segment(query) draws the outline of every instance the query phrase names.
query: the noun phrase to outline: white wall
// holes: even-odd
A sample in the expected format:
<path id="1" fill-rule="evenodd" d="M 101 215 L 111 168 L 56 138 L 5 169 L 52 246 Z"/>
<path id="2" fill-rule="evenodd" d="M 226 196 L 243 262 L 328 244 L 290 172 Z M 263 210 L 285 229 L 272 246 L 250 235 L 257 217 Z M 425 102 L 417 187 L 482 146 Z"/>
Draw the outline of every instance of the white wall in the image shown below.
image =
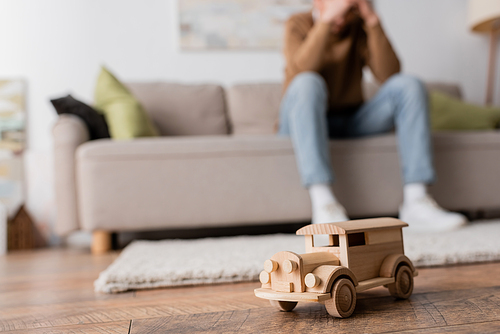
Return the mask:
<path id="1" fill-rule="evenodd" d="M 100 64 L 105 64 L 123 80 L 172 80 L 188 82 L 216 82 L 228 85 L 237 82 L 282 80 L 284 64 L 280 52 L 213 52 L 183 53 L 178 50 L 176 24 L 176 0 L 1 0 L 0 5 L 0 77 L 24 77 L 28 83 L 29 132 L 28 173 L 28 203 L 32 213 L 39 222 L 49 224 L 54 220 L 51 162 L 51 127 L 56 117 L 48 99 L 70 93 L 86 101 L 92 101 L 94 83 Z M 474 102 L 482 102 L 484 98 L 488 41 L 486 37 L 469 33 L 466 26 L 466 0 L 377 0 L 377 7 L 384 21 L 384 25 L 402 59 L 405 72 L 417 74 L 427 80 L 457 82 L 462 85 L 467 99 Z"/>
<path id="2" fill-rule="evenodd" d="M 402 59 L 404 72 L 416 74 L 426 80 L 457 82 L 461 84 L 466 100 L 477 103 L 484 103 L 486 90 L 487 67 L 489 44 L 489 36 L 469 32 L 467 25 L 467 0 L 377 0 L 376 5 L 388 34 Z M 495 92 L 500 92 L 500 61 L 496 73 L 497 84 Z M 500 105 L 500 95 L 495 93 L 495 102 Z"/>

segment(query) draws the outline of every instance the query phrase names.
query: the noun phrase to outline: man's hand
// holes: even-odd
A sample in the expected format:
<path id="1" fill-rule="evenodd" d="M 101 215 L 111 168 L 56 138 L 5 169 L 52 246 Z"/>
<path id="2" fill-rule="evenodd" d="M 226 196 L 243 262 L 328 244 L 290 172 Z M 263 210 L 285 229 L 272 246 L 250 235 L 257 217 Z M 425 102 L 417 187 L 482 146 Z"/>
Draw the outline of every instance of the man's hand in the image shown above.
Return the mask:
<path id="1" fill-rule="evenodd" d="M 323 0 L 323 7 L 320 13 L 320 21 L 331 24 L 336 24 L 340 25 L 344 23 L 346 13 L 354 7 L 359 0 Z"/>
<path id="2" fill-rule="evenodd" d="M 354 0 L 354 2 L 359 12 L 360 17 L 362 18 L 367 26 L 372 27 L 378 24 L 379 23 L 379 19 L 377 15 L 370 4 L 369 4 L 367 0 Z"/>

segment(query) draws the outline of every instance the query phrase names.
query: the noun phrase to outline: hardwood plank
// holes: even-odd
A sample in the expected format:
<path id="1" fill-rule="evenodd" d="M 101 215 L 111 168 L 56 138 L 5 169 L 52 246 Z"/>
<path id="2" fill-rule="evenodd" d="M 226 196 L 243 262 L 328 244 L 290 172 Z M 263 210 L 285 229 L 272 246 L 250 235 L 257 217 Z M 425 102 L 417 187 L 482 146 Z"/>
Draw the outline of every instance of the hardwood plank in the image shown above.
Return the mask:
<path id="1" fill-rule="evenodd" d="M 493 263 L 473 264 L 448 267 L 426 268 L 418 268 L 419 276 L 415 277 L 414 294 L 442 291 L 460 290 L 474 288 L 479 288 L 495 286 L 500 286 L 500 263 L 494 261 Z M 377 296 L 383 296 L 387 294 L 387 288 L 380 287 L 368 290 L 358 295 L 358 298 L 369 298 Z"/>
<path id="2" fill-rule="evenodd" d="M 86 250 L 72 250 L 64 251 L 57 250 L 42 250 L 35 252 L 14 252 L 5 257 L 0 257 L 0 304 L 0 308 L 7 307 L 60 303 L 89 300 L 120 299 L 132 297 L 134 293 L 128 293 L 121 295 L 96 295 L 92 288 L 92 282 L 96 279 L 99 272 L 103 270 L 117 257 L 117 253 L 93 259 Z"/>
<path id="3" fill-rule="evenodd" d="M 39 328 L 27 330 L 17 331 L 9 331 L 3 333 L 10 334 L 19 334 L 23 333 L 30 334 L 95 334 L 125 334 L 129 333 L 129 330 L 131 321 L 120 321 L 122 322 L 103 323 L 99 324 L 83 325 L 74 325 L 57 327 L 45 328 Z"/>
<path id="4" fill-rule="evenodd" d="M 176 297 L 170 296 L 161 300 L 157 299 L 151 300 L 139 298 L 100 300 L 20 307 L 0 308 L 0 331 L 19 329 L 25 329 L 76 324 L 85 324 L 167 316 L 211 312 L 257 308 L 264 304 L 261 300 L 253 295 L 253 289 L 245 288 L 242 292 L 217 295 L 205 287 L 206 293 L 197 295 L 194 291 L 201 289 L 192 288 L 184 288 L 184 292 Z M 259 287 L 257 283 L 252 283 L 254 287 Z"/>
<path id="5" fill-rule="evenodd" d="M 112 323 L 128 323 L 132 318 L 138 327 L 141 323 L 163 323 L 168 320 L 173 328 L 183 331 L 182 326 L 189 328 L 207 328 L 213 332 L 217 331 L 208 327 L 210 317 L 221 318 L 214 328 L 222 330 L 240 328 L 243 332 L 256 331 L 309 331 L 317 329 L 319 333 L 333 330 L 367 332 L 426 330 L 433 334 L 433 328 L 446 328 L 454 326 L 464 333 L 473 327 L 467 325 L 481 322 L 482 330 L 487 332 L 489 323 L 498 325 L 500 274 L 500 263 L 491 263 L 434 268 L 419 268 L 420 275 L 415 278 L 414 295 L 407 301 L 395 301 L 385 288 L 379 287 L 358 294 L 358 305 L 352 318 L 339 320 L 331 318 L 326 312 L 323 306 L 317 303 L 299 303 L 296 311 L 289 313 L 278 312 L 271 308 L 269 302 L 254 296 L 253 289 L 261 287 L 258 282 L 219 285 L 193 286 L 140 291 L 113 295 L 93 293 L 93 281 L 116 257 L 118 253 L 108 254 L 102 257 L 92 257 L 87 250 L 56 250 L 49 250 L 13 253 L 0 258 L 0 332 L 13 331 L 19 333 L 42 333 L 66 329 L 83 332 L 91 332 L 100 326 L 111 326 L 107 331 L 112 333 Z M 261 327 L 250 327 L 247 321 L 261 321 Z M 269 324 L 262 325 L 262 321 L 267 319 Z M 190 319 L 192 323 L 188 324 L 186 319 Z"/>
<path id="6" fill-rule="evenodd" d="M 437 327 L 399 332 L 402 333 L 422 333 L 426 334 L 443 333 L 465 334 L 466 333 L 470 334 L 475 333 L 480 333 L 487 334 L 485 333 L 498 334 L 500 326 L 500 321 L 493 321 L 491 322 L 485 322 L 469 324 L 461 325 L 449 326 Z"/>
<path id="7" fill-rule="evenodd" d="M 154 319 L 132 320 L 131 333 L 174 332 L 179 333 L 198 333 L 205 332 L 212 333 L 239 332 L 243 333 L 266 332 L 294 332 L 313 331 L 317 333 L 330 333 L 334 331 L 339 331 L 349 333 L 358 333 L 365 332 L 380 333 L 391 331 L 418 330 L 437 327 L 463 325 L 478 322 L 493 322 L 500 321 L 500 311 L 498 307 L 500 300 L 500 287 L 463 290 L 456 293 L 432 293 L 418 295 L 404 301 L 396 301 L 391 297 L 362 299 L 358 301 L 357 309 L 349 319 L 337 319 L 330 316 L 322 305 L 315 303 L 302 303 L 292 312 L 285 313 L 269 308 L 261 308 L 246 310 L 186 315 Z"/>
<path id="8" fill-rule="evenodd" d="M 5 308 L 23 307 L 40 305 L 55 304 L 65 304 L 74 302 L 78 303 L 90 301 L 91 302 L 103 300 L 120 300 L 123 302 L 130 298 L 134 298 L 134 292 L 128 292 L 121 294 L 96 294 L 88 282 L 84 283 L 83 282 L 74 287 L 66 287 L 58 289 L 53 286 L 49 288 L 39 288 L 28 294 L 24 291 L 14 290 L 7 292 L 1 294 L 0 303 L 0 309 Z"/>

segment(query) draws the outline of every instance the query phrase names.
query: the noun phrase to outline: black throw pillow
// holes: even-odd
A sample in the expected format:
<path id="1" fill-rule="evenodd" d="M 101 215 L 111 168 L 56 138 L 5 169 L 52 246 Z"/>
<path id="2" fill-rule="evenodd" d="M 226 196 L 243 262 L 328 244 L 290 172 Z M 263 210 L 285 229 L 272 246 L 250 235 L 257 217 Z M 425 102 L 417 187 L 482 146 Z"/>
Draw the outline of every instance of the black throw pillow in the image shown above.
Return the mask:
<path id="1" fill-rule="evenodd" d="M 88 129 L 91 140 L 103 138 L 110 138 L 108 127 L 104 116 L 88 105 L 75 99 L 70 94 L 66 97 L 50 100 L 59 115 L 64 114 L 72 114 L 81 118 L 85 123 Z"/>

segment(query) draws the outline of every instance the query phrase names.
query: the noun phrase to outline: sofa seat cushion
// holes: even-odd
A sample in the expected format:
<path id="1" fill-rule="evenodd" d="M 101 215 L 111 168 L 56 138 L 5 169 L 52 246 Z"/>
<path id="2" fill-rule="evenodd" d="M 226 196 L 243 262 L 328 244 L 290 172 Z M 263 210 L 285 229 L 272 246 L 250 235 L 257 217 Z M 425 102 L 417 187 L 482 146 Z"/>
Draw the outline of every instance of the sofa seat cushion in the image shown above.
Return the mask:
<path id="1" fill-rule="evenodd" d="M 197 155 L 207 156 L 212 154 L 217 155 L 229 154 L 244 155 L 267 154 L 283 152 L 293 153 L 293 146 L 288 137 L 282 137 L 275 135 L 261 135 L 257 136 L 215 136 L 138 138 L 130 141 L 114 141 L 107 139 L 102 139 L 82 144 L 78 150 L 78 158 L 89 159 L 113 159 L 143 158 L 157 156 L 173 157 Z M 449 132 L 434 133 L 433 138 L 435 150 L 444 149 L 475 148 L 500 148 L 500 131 L 471 131 L 469 132 Z M 389 150 L 392 151 L 397 149 L 397 144 L 393 134 L 385 134 L 377 136 L 342 140 L 334 140 L 330 142 L 332 152 L 347 153 L 354 153 L 367 151 L 375 153 Z"/>
<path id="2" fill-rule="evenodd" d="M 140 139 L 128 142 L 116 142 L 108 140 L 100 140 L 82 145 L 77 153 L 80 218 L 82 228 L 88 230 L 103 229 L 113 231 L 232 226 L 247 224 L 264 224 L 307 220 L 311 213 L 307 192 L 300 186 L 292 147 L 288 139 L 271 136 L 264 138 L 234 138 L 230 136 L 206 136 L 202 137 L 171 137 Z"/>
<path id="3" fill-rule="evenodd" d="M 281 138 L 271 135 L 272 136 L 241 137 L 235 138 L 231 136 L 211 136 L 143 138 L 127 142 L 118 142 L 107 140 L 100 140 L 93 143 L 89 142 L 79 148 L 79 157 L 83 159 L 102 159 L 107 160 L 126 159 L 145 159 L 149 157 L 160 158 L 175 158 L 195 156 L 201 155 L 202 156 L 247 155 L 260 154 L 274 154 L 284 150 L 288 153 L 293 153 L 293 149 L 288 138 Z"/>
<path id="4" fill-rule="evenodd" d="M 82 144 L 77 152 L 77 177 L 80 220 L 83 228 L 88 230 L 101 229 L 113 231 L 230 226 L 301 221 L 306 222 L 311 216 L 309 195 L 301 185 L 292 145 L 288 138 L 269 136 L 224 136 L 143 138 L 126 142 L 119 142 L 103 139 Z M 364 217 L 396 214 L 402 199 L 402 186 L 396 137 L 392 134 L 367 138 L 331 141 L 332 164 L 338 179 L 334 186 L 336 195 L 352 217 Z M 440 204 L 449 209 L 500 208 L 500 200 L 497 193 L 500 186 L 500 176 L 496 167 L 500 162 L 500 133 L 496 131 L 462 133 L 440 133 L 434 135 L 435 161 L 439 181 L 431 190 Z"/>
<path id="5" fill-rule="evenodd" d="M 78 149 L 78 158 L 83 161 L 120 161 L 157 159 L 177 159 L 197 157 L 206 157 L 215 158 L 231 156 L 255 156 L 285 154 L 294 155 L 293 146 L 289 138 L 275 135 L 246 135 L 244 136 L 210 136 L 141 138 L 131 141 L 124 141 L 100 140 L 86 143 Z M 374 153 L 388 151 L 397 152 L 395 137 L 392 133 L 368 138 L 341 140 L 330 141 L 331 152 L 341 154 L 369 152 Z M 470 144 L 471 140 L 464 139 L 465 144 Z M 445 133 L 444 141 L 447 142 Z"/>
<path id="6" fill-rule="evenodd" d="M 80 217 L 82 227 L 87 230 L 144 230 L 162 228 L 188 228 L 251 224 L 264 224 L 283 222 L 307 221 L 311 215 L 309 198 L 306 190 L 301 186 L 292 145 L 289 138 L 270 136 L 220 136 L 143 138 L 125 142 L 99 140 L 81 145 L 77 152 L 77 159 Z M 381 155 L 382 160 L 387 161 L 386 155 L 395 156 L 394 138 L 390 135 L 375 138 L 331 143 L 335 160 L 343 165 L 345 153 L 365 156 L 365 151 L 373 147 L 387 152 Z M 343 178 L 343 167 L 338 167 Z M 355 178 L 355 173 L 348 180 Z"/>
<path id="7" fill-rule="evenodd" d="M 172 136 L 221 135 L 228 134 L 228 122 L 226 114 L 226 108 L 223 88 L 221 86 L 208 84 L 204 85 L 187 85 L 174 83 L 158 82 L 145 83 L 129 83 L 127 86 L 142 104 L 159 129 L 162 136 Z"/>

